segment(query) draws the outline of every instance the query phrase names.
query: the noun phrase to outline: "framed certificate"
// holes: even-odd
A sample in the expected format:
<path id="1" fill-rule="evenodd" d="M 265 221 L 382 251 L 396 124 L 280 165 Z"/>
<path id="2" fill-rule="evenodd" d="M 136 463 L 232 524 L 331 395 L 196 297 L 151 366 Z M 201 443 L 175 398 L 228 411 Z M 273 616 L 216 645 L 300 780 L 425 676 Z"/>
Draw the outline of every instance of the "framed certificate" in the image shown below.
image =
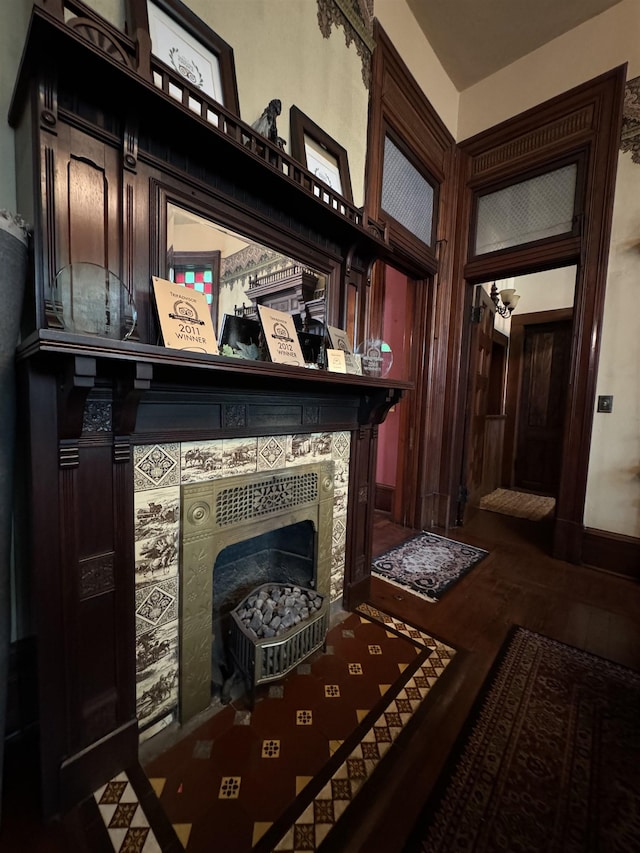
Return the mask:
<path id="1" fill-rule="evenodd" d="M 352 203 L 352 191 L 349 171 L 347 151 L 294 105 L 290 110 L 290 134 L 292 155 L 323 183 Z"/>
<path id="2" fill-rule="evenodd" d="M 165 347 L 204 353 L 218 354 L 218 346 L 207 301 L 204 294 L 164 279 L 153 276 L 152 280 L 158 316 Z"/>
<path id="3" fill-rule="evenodd" d="M 305 361 L 299 341 L 293 317 L 287 313 L 270 308 L 266 306 L 258 305 L 259 314 L 265 340 L 272 362 L 299 366 L 304 367 Z"/>
<path id="4" fill-rule="evenodd" d="M 127 19 L 129 31 L 146 30 L 150 38 L 152 55 L 195 88 L 202 92 L 234 114 L 239 116 L 239 105 L 233 53 L 231 46 L 220 37 L 181 0 L 127 0 Z"/>

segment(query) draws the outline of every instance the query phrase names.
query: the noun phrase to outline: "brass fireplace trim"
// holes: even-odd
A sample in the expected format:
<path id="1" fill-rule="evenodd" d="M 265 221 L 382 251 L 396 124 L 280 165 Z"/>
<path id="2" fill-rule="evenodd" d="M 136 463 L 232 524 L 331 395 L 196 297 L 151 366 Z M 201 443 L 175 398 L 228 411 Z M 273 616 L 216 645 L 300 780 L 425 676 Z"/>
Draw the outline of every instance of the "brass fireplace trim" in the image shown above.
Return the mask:
<path id="1" fill-rule="evenodd" d="M 181 486 L 180 605 L 179 644 L 180 653 L 179 694 L 180 717 L 182 724 L 210 706 L 211 699 L 213 569 L 218 555 L 228 546 L 284 526 L 308 520 L 313 522 L 315 530 L 316 590 L 326 595 L 330 593 L 334 496 L 334 463 L 330 461 L 303 465 L 274 471 L 236 476 Z"/>

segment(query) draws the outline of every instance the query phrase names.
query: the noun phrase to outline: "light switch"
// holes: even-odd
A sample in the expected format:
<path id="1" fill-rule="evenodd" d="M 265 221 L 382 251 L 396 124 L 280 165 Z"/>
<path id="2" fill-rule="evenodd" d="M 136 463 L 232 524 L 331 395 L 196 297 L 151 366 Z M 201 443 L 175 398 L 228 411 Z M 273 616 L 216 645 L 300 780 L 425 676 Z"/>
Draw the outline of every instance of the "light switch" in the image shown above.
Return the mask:
<path id="1" fill-rule="evenodd" d="M 598 398 L 597 408 L 597 412 L 608 413 L 612 413 L 613 401 L 613 395 L 599 395 Z"/>

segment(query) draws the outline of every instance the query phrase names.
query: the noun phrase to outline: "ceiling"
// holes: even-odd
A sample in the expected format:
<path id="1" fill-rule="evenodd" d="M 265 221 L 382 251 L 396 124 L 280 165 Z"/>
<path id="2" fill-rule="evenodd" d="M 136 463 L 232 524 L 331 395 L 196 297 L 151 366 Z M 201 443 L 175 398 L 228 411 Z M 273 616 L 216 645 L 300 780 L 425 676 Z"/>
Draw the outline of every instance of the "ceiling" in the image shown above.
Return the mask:
<path id="1" fill-rule="evenodd" d="M 443 66 L 456 87 L 461 91 L 571 29 L 615 5 L 621 0 L 407 0 L 408 4 Z"/>

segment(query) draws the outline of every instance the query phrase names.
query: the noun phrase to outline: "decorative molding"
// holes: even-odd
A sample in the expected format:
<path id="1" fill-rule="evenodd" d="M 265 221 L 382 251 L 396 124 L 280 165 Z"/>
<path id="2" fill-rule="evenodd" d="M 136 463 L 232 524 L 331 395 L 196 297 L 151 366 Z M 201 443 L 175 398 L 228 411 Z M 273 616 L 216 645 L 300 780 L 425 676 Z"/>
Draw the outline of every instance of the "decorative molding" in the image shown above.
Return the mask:
<path id="1" fill-rule="evenodd" d="M 620 151 L 625 152 L 631 152 L 633 163 L 640 164 L 640 76 L 627 82 L 625 89 L 625 94 Z"/>
<path id="2" fill-rule="evenodd" d="M 114 565 L 114 552 L 104 554 L 82 560 L 79 565 L 80 571 L 79 583 L 81 600 L 114 590 L 115 586 Z"/>
<path id="3" fill-rule="evenodd" d="M 628 577 L 636 580 L 640 580 L 640 538 L 623 535 L 597 529 L 585 528 L 583 532 L 581 562 L 585 565 Z"/>
<path id="4" fill-rule="evenodd" d="M 90 43 L 110 58 L 127 67 L 132 69 L 132 65 L 126 53 L 110 34 L 106 28 L 95 22 L 87 18 L 78 17 L 68 20 L 68 26 Z"/>
<path id="5" fill-rule="evenodd" d="M 129 438 L 123 438 L 115 441 L 113 447 L 113 460 L 115 464 L 128 464 L 131 460 L 131 446 Z"/>
<path id="6" fill-rule="evenodd" d="M 318 24 L 323 36 L 328 39 L 330 37 L 333 25 L 342 26 L 345 36 L 345 42 L 348 48 L 354 42 L 362 63 L 362 79 L 366 88 L 370 88 L 371 74 L 371 58 L 375 45 L 373 34 L 373 0 L 318 0 Z"/>
<path id="7" fill-rule="evenodd" d="M 496 147 L 485 152 L 473 160 L 473 175 L 480 175 L 506 163 L 511 163 L 529 155 L 533 152 L 541 151 L 559 142 L 566 144 L 567 139 L 583 134 L 592 130 L 594 117 L 594 106 L 590 104 L 557 120 L 544 125 L 529 133 L 524 134 L 505 144 Z"/>
<path id="8" fill-rule="evenodd" d="M 225 404 L 223 407 L 223 422 L 225 428 L 239 428 L 247 426 L 247 417 L 246 406 L 243 404 Z"/>
<path id="9" fill-rule="evenodd" d="M 306 405 L 303 409 L 303 423 L 306 425 L 315 425 L 320 423 L 319 406 L 314 406 Z"/>
<path id="10" fill-rule="evenodd" d="M 112 426 L 112 405 L 110 401 L 94 399 L 88 399 L 85 404 L 83 419 L 82 431 L 86 433 L 111 432 Z"/>
<path id="11" fill-rule="evenodd" d="M 58 460 L 60 468 L 77 468 L 79 464 L 79 450 L 77 442 L 73 441 L 67 442 L 61 440 L 58 450 Z"/>

